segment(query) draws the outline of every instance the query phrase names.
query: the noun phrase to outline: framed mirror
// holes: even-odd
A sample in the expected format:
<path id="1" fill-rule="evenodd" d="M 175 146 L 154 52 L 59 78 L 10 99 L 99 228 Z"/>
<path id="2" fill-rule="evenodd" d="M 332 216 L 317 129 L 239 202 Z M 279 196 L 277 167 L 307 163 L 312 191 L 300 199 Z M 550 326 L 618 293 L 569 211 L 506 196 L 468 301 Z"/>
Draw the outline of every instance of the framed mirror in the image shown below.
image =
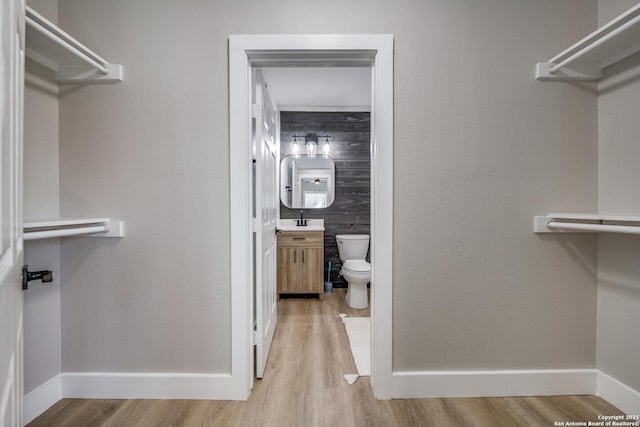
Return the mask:
<path id="1" fill-rule="evenodd" d="M 280 197 L 283 204 L 289 208 L 302 208 L 309 209 L 330 207 L 335 198 L 335 165 L 332 159 L 327 157 L 317 157 L 311 158 L 305 155 L 298 156 L 287 156 L 281 161 L 280 178 Z"/>

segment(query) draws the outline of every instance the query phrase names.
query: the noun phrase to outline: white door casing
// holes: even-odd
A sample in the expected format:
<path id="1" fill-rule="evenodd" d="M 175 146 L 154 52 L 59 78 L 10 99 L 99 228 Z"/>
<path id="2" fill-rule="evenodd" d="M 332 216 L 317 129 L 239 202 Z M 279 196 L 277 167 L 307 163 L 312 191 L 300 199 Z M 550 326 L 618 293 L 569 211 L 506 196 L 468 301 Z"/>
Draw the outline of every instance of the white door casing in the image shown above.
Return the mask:
<path id="1" fill-rule="evenodd" d="M 255 180 L 256 246 L 256 282 L 255 286 L 256 298 L 256 378 L 262 378 L 263 376 L 277 321 L 277 270 L 276 224 L 278 217 L 279 191 L 278 181 L 279 155 L 278 133 L 277 129 L 279 123 L 277 109 L 271 98 L 266 84 L 260 71 L 255 69 L 255 81 L 254 85 L 255 105 L 252 109 L 255 113 L 254 128 L 254 140 L 256 157 Z"/>
<path id="2" fill-rule="evenodd" d="M 0 331 L 0 427 L 15 427 L 23 425 L 23 349 L 22 332 L 23 300 L 21 281 L 21 275 L 23 259 L 22 222 L 22 147 L 23 123 L 24 49 L 24 4 L 22 0 L 1 1 L 0 10 L 1 35 L 0 78 L 2 86 L 0 93 L 0 133 L 1 137 L 0 156 Z"/>
<path id="3" fill-rule="evenodd" d="M 294 161 L 292 164 L 292 177 L 291 186 L 292 204 L 291 206 L 295 207 L 300 206 L 304 206 L 301 199 L 302 190 L 301 192 L 300 169 L 298 164 Z"/>
<path id="4" fill-rule="evenodd" d="M 253 67 L 278 66 L 361 66 L 372 67 L 371 142 L 371 242 L 370 255 L 372 267 L 371 289 L 372 335 L 372 381 L 374 396 L 379 399 L 390 399 L 392 374 L 393 218 L 393 36 L 384 34 L 358 34 L 342 35 L 326 34 L 304 35 L 269 34 L 265 35 L 233 35 L 229 37 L 230 141 L 231 292 L 231 393 L 234 399 L 247 400 L 253 383 L 253 348 L 251 344 L 253 309 L 252 277 L 253 267 L 251 257 L 253 241 L 251 222 L 252 217 L 251 192 L 251 76 Z"/>

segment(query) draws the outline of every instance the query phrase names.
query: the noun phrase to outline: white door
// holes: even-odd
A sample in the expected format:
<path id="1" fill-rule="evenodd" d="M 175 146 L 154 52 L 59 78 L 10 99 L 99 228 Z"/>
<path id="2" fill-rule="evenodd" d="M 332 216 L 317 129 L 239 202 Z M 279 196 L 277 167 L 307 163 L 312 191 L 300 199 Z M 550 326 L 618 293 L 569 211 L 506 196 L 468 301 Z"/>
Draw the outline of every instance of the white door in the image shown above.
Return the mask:
<path id="1" fill-rule="evenodd" d="M 1 37 L 0 74 L 0 133 L 1 137 L 0 154 L 0 361 L 0 427 L 22 426 L 23 377 L 22 368 L 22 328 L 23 298 L 21 284 L 21 269 L 23 260 L 22 245 L 22 213 L 21 209 L 22 197 L 22 107 L 24 76 L 24 7 L 22 0 L 2 0 L 0 8 Z"/>
<path id="2" fill-rule="evenodd" d="M 266 364 L 275 329 L 277 317 L 277 263 L 276 226 L 279 204 L 278 190 L 279 148 L 277 108 L 272 101 L 261 72 L 256 69 L 255 76 L 255 115 L 254 128 L 256 156 L 255 183 L 255 207 L 256 241 L 255 248 L 256 270 L 255 302 L 256 306 L 256 378 L 263 378 Z"/>

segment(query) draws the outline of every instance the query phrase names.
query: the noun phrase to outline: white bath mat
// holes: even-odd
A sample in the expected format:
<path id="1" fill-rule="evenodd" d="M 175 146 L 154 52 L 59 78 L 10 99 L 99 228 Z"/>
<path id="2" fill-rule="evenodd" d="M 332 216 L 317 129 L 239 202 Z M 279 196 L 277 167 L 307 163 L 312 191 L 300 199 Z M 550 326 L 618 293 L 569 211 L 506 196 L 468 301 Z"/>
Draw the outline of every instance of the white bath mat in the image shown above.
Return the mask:
<path id="1" fill-rule="evenodd" d="M 358 374 L 347 374 L 343 376 L 348 385 L 352 385 L 357 379 L 358 378 Z"/>
<path id="2" fill-rule="evenodd" d="M 371 337 L 370 333 L 371 325 L 371 321 L 370 317 L 347 317 L 341 315 L 342 320 L 349 338 L 351 351 L 358 371 L 358 376 L 370 376 L 371 347 Z"/>

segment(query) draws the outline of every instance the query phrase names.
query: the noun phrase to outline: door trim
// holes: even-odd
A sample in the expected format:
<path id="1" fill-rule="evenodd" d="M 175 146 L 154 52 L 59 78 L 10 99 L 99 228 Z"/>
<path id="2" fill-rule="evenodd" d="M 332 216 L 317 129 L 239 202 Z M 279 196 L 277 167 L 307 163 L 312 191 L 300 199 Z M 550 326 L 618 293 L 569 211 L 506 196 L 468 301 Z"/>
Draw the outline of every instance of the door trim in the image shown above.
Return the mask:
<path id="1" fill-rule="evenodd" d="M 247 400 L 253 384 L 253 351 L 251 345 L 252 315 L 252 288 L 251 167 L 252 163 L 251 140 L 251 68 L 258 65 L 263 66 L 273 60 L 286 65 L 333 64 L 368 64 L 372 70 L 371 147 L 371 241 L 370 257 L 372 266 L 371 292 L 372 298 L 372 364 L 371 381 L 376 399 L 390 399 L 392 374 L 393 218 L 393 35 L 320 35 L 233 35 L 229 37 L 230 175 L 231 299 L 231 393 L 234 399 Z"/>

